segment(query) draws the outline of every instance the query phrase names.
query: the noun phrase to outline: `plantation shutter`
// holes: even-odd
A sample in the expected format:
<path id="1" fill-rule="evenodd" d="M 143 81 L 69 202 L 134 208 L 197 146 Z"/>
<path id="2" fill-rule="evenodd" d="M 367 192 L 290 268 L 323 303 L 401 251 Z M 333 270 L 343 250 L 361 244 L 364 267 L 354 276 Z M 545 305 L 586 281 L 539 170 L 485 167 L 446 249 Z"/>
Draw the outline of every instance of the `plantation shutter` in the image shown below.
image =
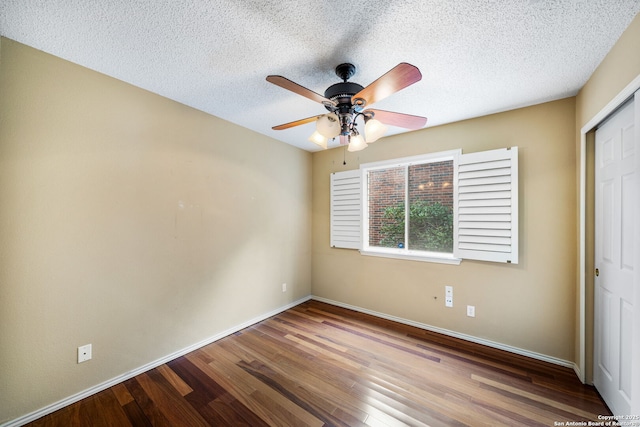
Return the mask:
<path id="1" fill-rule="evenodd" d="M 330 242 L 331 247 L 355 249 L 359 249 L 361 245 L 361 231 L 360 227 L 361 221 L 361 180 L 360 169 L 342 172 L 338 172 L 331 174 L 330 196 L 331 201 L 330 212 L 331 231 Z"/>
<path id="2" fill-rule="evenodd" d="M 518 264 L 518 151 L 516 146 L 509 149 L 501 149 L 460 155 L 454 172 L 457 192 L 454 196 L 455 211 L 454 228 L 454 256 L 460 258 Z"/>

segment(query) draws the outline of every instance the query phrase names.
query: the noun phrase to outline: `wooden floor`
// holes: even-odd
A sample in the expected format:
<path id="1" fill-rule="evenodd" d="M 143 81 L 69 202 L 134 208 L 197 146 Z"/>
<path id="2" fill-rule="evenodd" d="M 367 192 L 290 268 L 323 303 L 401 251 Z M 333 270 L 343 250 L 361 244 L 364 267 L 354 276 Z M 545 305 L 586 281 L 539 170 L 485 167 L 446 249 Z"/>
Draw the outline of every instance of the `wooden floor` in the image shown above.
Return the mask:
<path id="1" fill-rule="evenodd" d="M 598 414 L 611 414 L 594 389 L 581 384 L 572 370 L 459 340 L 314 301 L 309 301 L 289 310 L 29 424 L 33 426 L 269 426 L 400 426 L 554 426 L 555 422 L 598 420 Z"/>

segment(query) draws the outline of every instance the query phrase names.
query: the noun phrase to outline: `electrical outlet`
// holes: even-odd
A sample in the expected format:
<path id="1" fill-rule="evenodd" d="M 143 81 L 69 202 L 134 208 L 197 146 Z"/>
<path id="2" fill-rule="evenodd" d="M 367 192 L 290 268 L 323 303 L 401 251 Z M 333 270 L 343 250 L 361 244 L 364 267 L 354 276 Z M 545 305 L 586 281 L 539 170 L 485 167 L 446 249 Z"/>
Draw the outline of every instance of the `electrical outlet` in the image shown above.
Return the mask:
<path id="1" fill-rule="evenodd" d="M 451 286 L 445 286 L 445 306 L 448 307 L 453 307 L 453 287 Z"/>
<path id="2" fill-rule="evenodd" d="M 77 352 L 77 356 L 78 362 L 76 363 L 81 363 L 91 359 L 92 357 L 92 347 L 91 343 L 86 345 L 78 347 Z"/>
<path id="3" fill-rule="evenodd" d="M 283 293 L 287 291 L 287 285 L 288 284 L 284 283 L 282 285 L 282 291 Z"/>
<path id="4" fill-rule="evenodd" d="M 467 316 L 470 317 L 475 317 L 475 306 L 468 305 L 467 308 Z"/>

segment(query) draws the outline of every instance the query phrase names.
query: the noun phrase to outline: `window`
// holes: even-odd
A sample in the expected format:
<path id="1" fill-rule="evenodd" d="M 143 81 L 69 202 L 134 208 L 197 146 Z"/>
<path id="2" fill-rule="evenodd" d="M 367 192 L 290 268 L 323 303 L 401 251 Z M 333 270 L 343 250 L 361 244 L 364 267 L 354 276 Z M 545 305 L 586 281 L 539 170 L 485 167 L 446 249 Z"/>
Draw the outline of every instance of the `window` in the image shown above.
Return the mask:
<path id="1" fill-rule="evenodd" d="M 434 260 L 444 262 L 460 262 L 453 257 L 454 230 L 453 224 L 454 204 L 454 159 L 459 155 L 460 150 L 452 151 L 389 161 L 365 164 L 361 166 L 361 176 L 363 189 L 362 222 L 363 241 L 362 250 L 363 254 L 406 258 Z"/>
<path id="2" fill-rule="evenodd" d="M 360 165 L 361 169 L 331 174 L 331 247 L 359 249 L 362 254 L 457 264 L 463 259 L 513 263 L 518 263 L 518 148 L 509 148 L 466 154 L 459 150 Z"/>

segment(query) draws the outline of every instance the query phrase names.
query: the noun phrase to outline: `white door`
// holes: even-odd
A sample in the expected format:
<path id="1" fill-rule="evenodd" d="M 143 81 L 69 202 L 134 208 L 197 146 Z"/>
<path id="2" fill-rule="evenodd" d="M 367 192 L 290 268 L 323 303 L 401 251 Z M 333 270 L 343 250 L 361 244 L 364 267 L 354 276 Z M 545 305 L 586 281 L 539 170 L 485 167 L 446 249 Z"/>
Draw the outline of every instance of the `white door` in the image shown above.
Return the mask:
<path id="1" fill-rule="evenodd" d="M 595 279 L 594 344 L 594 384 L 613 413 L 617 415 L 631 414 L 633 338 L 634 307 L 634 269 L 638 267 L 635 262 L 634 250 L 635 222 L 635 206 L 638 190 L 636 173 L 635 154 L 637 144 L 634 132 L 634 104 L 631 100 L 596 130 L 596 155 L 595 178 L 596 182 L 595 213 L 595 257 L 596 275 Z"/>

